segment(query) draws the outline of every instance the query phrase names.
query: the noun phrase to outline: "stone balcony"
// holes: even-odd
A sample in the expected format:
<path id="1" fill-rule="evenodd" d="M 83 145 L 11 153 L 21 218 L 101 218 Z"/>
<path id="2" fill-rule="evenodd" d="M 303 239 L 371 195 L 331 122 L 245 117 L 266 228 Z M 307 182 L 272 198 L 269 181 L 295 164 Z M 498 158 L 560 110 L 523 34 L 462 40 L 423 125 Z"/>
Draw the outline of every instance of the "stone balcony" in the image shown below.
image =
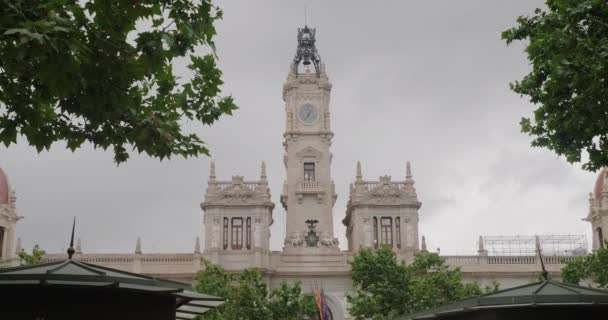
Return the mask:
<path id="1" fill-rule="evenodd" d="M 299 181 L 296 185 L 295 190 L 295 194 L 299 203 L 301 203 L 303 199 L 306 194 L 312 195 L 316 195 L 318 203 L 322 203 L 327 192 L 331 192 L 332 200 L 334 205 L 337 199 L 337 195 L 335 191 L 335 185 L 332 180 L 331 186 L 328 191 L 322 184 L 317 181 Z M 287 205 L 288 191 L 288 185 L 285 181 L 283 185 L 283 190 L 281 196 L 281 202 L 285 209 Z"/>

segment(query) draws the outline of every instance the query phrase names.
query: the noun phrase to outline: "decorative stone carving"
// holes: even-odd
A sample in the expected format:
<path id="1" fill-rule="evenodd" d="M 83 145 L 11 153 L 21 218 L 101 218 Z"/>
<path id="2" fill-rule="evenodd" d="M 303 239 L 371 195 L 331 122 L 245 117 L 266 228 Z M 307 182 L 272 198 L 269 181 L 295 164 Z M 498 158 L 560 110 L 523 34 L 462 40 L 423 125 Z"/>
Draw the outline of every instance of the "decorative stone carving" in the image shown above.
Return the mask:
<path id="1" fill-rule="evenodd" d="M 242 176 L 233 176 L 232 185 L 228 186 L 222 191 L 218 197 L 217 201 L 223 201 L 229 204 L 236 203 L 247 203 L 252 201 L 256 199 L 256 193 L 251 189 L 244 185 L 243 178 Z"/>
<path id="2" fill-rule="evenodd" d="M 254 248 L 260 248 L 262 247 L 261 234 L 261 219 L 257 218 L 254 219 L 253 234 L 253 242 Z"/>
<path id="3" fill-rule="evenodd" d="M 373 189 L 368 193 L 367 198 L 369 200 L 376 203 L 388 203 L 395 202 L 406 197 L 403 191 L 399 189 L 399 187 L 391 182 L 391 176 L 382 176 L 379 181 L 378 186 Z"/>
<path id="4" fill-rule="evenodd" d="M 339 244 L 339 242 L 337 238 L 335 238 L 331 237 L 328 233 L 324 232 L 321 232 L 319 236 L 319 241 L 321 245 L 328 247 L 337 247 Z"/>
<path id="5" fill-rule="evenodd" d="M 372 247 L 373 243 L 372 244 L 373 238 L 373 227 L 370 223 L 370 219 L 368 218 L 363 219 L 364 224 L 364 228 L 363 226 L 364 234 L 364 246 L 367 247 Z"/>
<path id="6" fill-rule="evenodd" d="M 297 155 L 298 159 L 302 159 L 306 157 L 311 158 L 319 159 L 322 155 L 322 153 L 314 148 L 309 146 L 303 149 L 296 153 L 296 157 Z"/>
<path id="7" fill-rule="evenodd" d="M 288 246 L 293 247 L 297 247 L 295 248 L 302 246 L 304 242 L 304 240 L 300 232 L 296 231 L 289 235 L 289 236 L 285 241 L 285 245 Z"/>
<path id="8" fill-rule="evenodd" d="M 212 232 L 211 243 L 211 248 L 219 248 L 220 234 L 220 221 L 219 217 L 215 217 L 213 220 Z"/>
<path id="9" fill-rule="evenodd" d="M 406 246 L 414 246 L 415 242 L 414 238 L 415 236 L 415 231 L 413 223 L 408 221 L 406 224 L 405 230 L 406 232 Z"/>
<path id="10" fill-rule="evenodd" d="M 320 239 L 315 230 L 318 220 L 314 219 L 309 219 L 304 222 L 308 225 L 309 230 L 305 237 L 304 237 L 306 244 L 307 247 L 312 247 L 317 248 Z"/>

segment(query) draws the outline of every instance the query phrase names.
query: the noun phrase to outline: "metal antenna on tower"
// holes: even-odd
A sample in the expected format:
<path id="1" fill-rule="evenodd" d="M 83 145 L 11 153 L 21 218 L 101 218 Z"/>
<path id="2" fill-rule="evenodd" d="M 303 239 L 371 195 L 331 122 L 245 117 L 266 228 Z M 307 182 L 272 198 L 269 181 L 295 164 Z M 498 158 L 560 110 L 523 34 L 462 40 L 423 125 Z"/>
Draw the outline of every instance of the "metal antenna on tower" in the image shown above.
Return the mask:
<path id="1" fill-rule="evenodd" d="M 306 27 L 307 23 L 307 7 L 305 4 L 304 9 L 305 25 Z"/>

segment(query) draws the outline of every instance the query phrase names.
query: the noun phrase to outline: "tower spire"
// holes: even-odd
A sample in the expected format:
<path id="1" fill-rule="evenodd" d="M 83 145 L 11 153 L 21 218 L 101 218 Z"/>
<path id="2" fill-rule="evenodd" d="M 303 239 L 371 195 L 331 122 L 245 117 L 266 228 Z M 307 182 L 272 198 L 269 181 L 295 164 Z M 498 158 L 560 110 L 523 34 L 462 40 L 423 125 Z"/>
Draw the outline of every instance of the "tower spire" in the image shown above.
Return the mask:
<path id="1" fill-rule="evenodd" d="M 406 164 L 406 178 L 407 180 L 411 180 L 413 176 L 412 175 L 411 166 L 410 161 L 407 161 Z"/>
<path id="2" fill-rule="evenodd" d="M 356 174 L 356 179 L 357 181 L 361 181 L 362 179 L 362 172 L 361 165 L 360 161 L 357 161 Z"/>
<path id="3" fill-rule="evenodd" d="M 135 255 L 136 254 L 142 254 L 141 243 L 141 239 L 142 238 L 138 237 L 136 243 Z"/>
<path id="4" fill-rule="evenodd" d="M 81 239 L 79 236 L 77 239 L 75 251 L 76 254 L 82 254 L 82 250 Z"/>
<path id="5" fill-rule="evenodd" d="M 421 251 L 426 252 L 427 250 L 427 248 L 425 236 L 422 236 L 421 245 Z"/>
<path id="6" fill-rule="evenodd" d="M 215 162 L 213 161 L 210 162 L 210 167 L 209 180 L 213 180 L 213 182 L 216 178 L 215 166 Z"/>
<path id="7" fill-rule="evenodd" d="M 488 254 L 487 250 L 485 249 L 484 244 L 483 238 L 480 234 L 478 242 L 478 254 L 481 256 L 487 256 Z"/>
<path id="8" fill-rule="evenodd" d="M 266 165 L 264 161 L 262 161 L 261 165 L 261 169 L 260 180 L 265 181 L 267 178 L 266 169 Z"/>
<path id="9" fill-rule="evenodd" d="M 196 237 L 195 244 L 194 253 L 196 254 L 200 254 L 201 252 L 199 237 Z"/>

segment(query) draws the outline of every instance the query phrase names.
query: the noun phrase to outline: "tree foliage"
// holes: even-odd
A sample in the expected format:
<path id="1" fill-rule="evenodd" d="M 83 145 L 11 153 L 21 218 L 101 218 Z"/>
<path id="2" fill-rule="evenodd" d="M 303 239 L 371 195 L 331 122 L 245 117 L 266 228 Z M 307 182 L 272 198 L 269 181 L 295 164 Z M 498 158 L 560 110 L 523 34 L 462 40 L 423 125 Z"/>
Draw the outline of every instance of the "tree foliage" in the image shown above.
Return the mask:
<path id="1" fill-rule="evenodd" d="M 502 38 L 509 44 L 517 40 L 527 41 L 526 53 L 532 67 L 531 72 L 522 79 L 511 84 L 512 90 L 527 98 L 538 107 L 531 118 L 523 118 L 521 122 L 522 131 L 533 137 L 532 146 L 547 148 L 564 157 L 571 163 L 583 162 L 583 169 L 594 171 L 608 164 L 608 103 L 608 22 L 608 2 L 604 0 L 546 0 L 547 10 L 536 9 L 534 16 L 522 16 L 518 18 L 516 26 L 502 33 Z M 582 160 L 584 154 L 588 154 L 588 159 Z"/>
<path id="2" fill-rule="evenodd" d="M 16 253 L 20 260 L 20 265 L 25 266 L 29 265 L 33 265 L 42 263 L 42 259 L 44 255 L 46 252 L 39 247 L 40 246 L 36 244 L 32 249 L 32 250 L 31 254 L 27 252 L 23 249 Z"/>
<path id="3" fill-rule="evenodd" d="M 388 246 L 375 251 L 364 249 L 357 253 L 351 264 L 353 285 L 356 292 L 348 297 L 351 306 L 350 313 L 356 319 L 390 319 L 397 316 L 426 309 L 435 306 L 480 294 L 483 290 L 475 283 L 463 283 L 463 276 L 459 269 L 449 268 L 438 254 L 425 252 L 417 254 L 413 263 L 408 265 L 398 260 L 396 255 Z"/>
<path id="4" fill-rule="evenodd" d="M 181 125 L 193 121 L 209 125 L 225 114 L 231 114 L 236 107 L 231 97 L 220 97 L 222 83 L 221 72 L 216 65 L 214 38 L 217 33 L 213 23 L 222 18 L 222 11 L 209 0 L 192 1 L 188 0 L 83 1 L 71 0 L 0 0 L 0 107 L 0 142 L 8 146 L 16 142 L 18 135 L 23 135 L 39 152 L 49 148 L 55 141 L 65 141 L 72 152 L 86 142 L 90 143 L 96 148 L 113 148 L 117 164 L 128 160 L 129 149 L 162 159 L 174 155 L 186 157 L 209 153 L 203 142 L 196 134 L 184 132 Z M 173 63 L 179 59 L 188 62 L 190 79 L 179 79 L 174 72 Z M 208 51 L 204 56 L 193 55 L 194 49 Z"/>
<path id="5" fill-rule="evenodd" d="M 216 295 L 224 298 L 226 302 L 218 308 L 203 315 L 200 319 L 227 320 L 287 320 L 314 319 L 319 313 L 315 302 L 311 294 L 303 294 L 299 282 L 292 285 L 284 282 L 277 288 L 270 291 L 260 273 L 254 270 L 246 270 L 238 274 L 228 273 L 221 266 L 205 261 L 203 270 L 197 274 L 195 290 L 202 293 Z"/>
<path id="6" fill-rule="evenodd" d="M 561 276 L 564 282 L 568 283 L 577 284 L 584 280 L 592 280 L 599 288 L 608 288 L 608 246 L 608 241 L 604 247 L 604 248 L 599 249 L 588 255 L 577 257 L 573 260 L 564 262 L 566 264 L 561 271 Z"/>

